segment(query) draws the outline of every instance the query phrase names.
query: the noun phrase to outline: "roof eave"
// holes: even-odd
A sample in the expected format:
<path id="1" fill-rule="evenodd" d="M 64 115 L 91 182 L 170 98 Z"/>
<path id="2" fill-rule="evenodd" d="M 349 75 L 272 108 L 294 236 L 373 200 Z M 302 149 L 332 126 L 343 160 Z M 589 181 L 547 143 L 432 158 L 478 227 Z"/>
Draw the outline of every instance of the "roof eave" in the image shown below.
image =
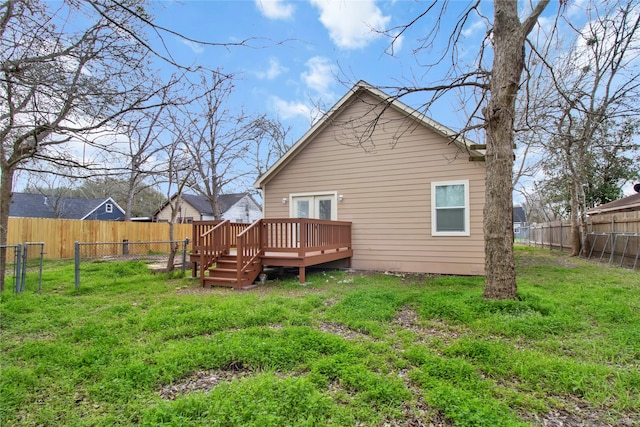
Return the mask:
<path id="1" fill-rule="evenodd" d="M 322 116 L 285 154 L 254 183 L 254 188 L 261 189 L 270 179 L 275 174 L 294 157 L 299 150 L 309 141 L 311 137 L 328 124 L 328 119 L 343 109 L 358 91 L 365 90 L 382 100 L 411 118 L 420 122 L 451 140 L 460 148 L 465 150 L 472 156 L 479 157 L 483 157 L 485 153 L 475 150 L 471 150 L 469 147 L 473 142 L 456 133 L 452 130 L 403 103 L 396 98 L 388 95 L 366 82 L 361 80 L 345 93 L 335 105 Z"/>

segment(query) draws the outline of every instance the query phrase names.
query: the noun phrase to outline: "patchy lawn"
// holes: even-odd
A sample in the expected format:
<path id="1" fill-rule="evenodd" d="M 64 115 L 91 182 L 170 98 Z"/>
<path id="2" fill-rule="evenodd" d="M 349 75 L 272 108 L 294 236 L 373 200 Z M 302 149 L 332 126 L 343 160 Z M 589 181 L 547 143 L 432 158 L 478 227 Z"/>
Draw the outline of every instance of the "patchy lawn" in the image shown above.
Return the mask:
<path id="1" fill-rule="evenodd" d="M 196 280 L 150 274 L 146 265 L 134 262 L 97 264 L 85 273 L 80 290 L 73 290 L 73 264 L 56 263 L 45 270 L 42 293 L 5 294 L 0 297 L 0 425 L 97 426 L 125 425 L 262 426 L 439 426 L 640 426 L 640 273 L 586 263 L 549 250 L 517 247 L 519 301 L 490 302 L 482 299 L 483 278 L 321 272 L 308 275 L 309 284 L 301 287 L 296 279 L 268 280 L 267 285 L 248 292 L 200 288 Z"/>

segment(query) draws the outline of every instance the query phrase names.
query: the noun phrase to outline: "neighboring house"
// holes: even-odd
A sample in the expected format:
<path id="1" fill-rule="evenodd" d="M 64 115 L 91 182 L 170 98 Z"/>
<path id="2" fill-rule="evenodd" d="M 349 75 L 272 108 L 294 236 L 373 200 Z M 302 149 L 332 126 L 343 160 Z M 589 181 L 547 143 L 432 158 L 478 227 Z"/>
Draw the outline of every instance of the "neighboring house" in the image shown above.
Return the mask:
<path id="1" fill-rule="evenodd" d="M 236 194 L 227 194 L 218 196 L 218 207 L 220 212 L 220 218 L 234 222 L 247 223 L 252 223 L 262 217 L 262 210 L 260 206 L 249 193 L 238 193 Z M 195 220 L 213 220 L 215 217 L 211 205 L 206 197 L 200 195 L 182 194 L 182 202 L 178 217 L 178 223 L 190 223 Z M 159 222 L 168 222 L 171 217 L 171 209 L 167 200 L 154 214 L 154 221 Z M 173 195 L 170 201 L 174 201 L 177 196 Z"/>
<path id="2" fill-rule="evenodd" d="M 482 152 L 471 149 L 471 144 L 450 130 L 364 82 L 359 82 L 281 158 L 254 185 L 263 192 L 265 218 L 308 217 L 352 222 L 352 268 L 366 270 L 478 275 L 484 274 L 483 210 L 485 199 L 485 164 L 482 157 Z"/>
<path id="3" fill-rule="evenodd" d="M 513 206 L 513 216 L 514 238 L 527 238 L 526 228 L 527 224 L 526 214 L 524 208 L 520 206 Z"/>
<path id="4" fill-rule="evenodd" d="M 640 211 L 640 184 L 636 184 L 637 193 L 587 210 L 587 214 L 591 217 L 598 215 L 613 213 L 629 212 Z"/>
<path id="5" fill-rule="evenodd" d="M 125 212 L 111 197 L 90 199 L 49 196 L 40 194 L 18 193 L 13 193 L 9 213 L 9 217 L 23 217 L 46 218 L 90 220 L 123 220 L 125 216 Z"/>

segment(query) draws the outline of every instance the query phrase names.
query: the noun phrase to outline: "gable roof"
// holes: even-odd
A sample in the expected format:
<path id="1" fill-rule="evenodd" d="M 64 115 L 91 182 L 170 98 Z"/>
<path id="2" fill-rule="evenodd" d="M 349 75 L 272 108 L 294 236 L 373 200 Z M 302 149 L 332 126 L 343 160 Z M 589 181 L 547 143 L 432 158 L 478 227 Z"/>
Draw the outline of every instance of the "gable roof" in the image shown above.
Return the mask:
<path id="1" fill-rule="evenodd" d="M 207 197 L 202 195 L 182 194 L 182 200 L 190 205 L 202 215 L 213 215 L 211 205 Z M 237 193 L 218 195 L 218 205 L 222 213 L 224 213 L 243 198 L 248 196 L 253 201 L 256 206 L 260 207 L 260 205 L 254 201 L 250 194 L 245 192 L 246 193 Z M 168 201 L 167 201 L 153 214 L 155 215 L 167 206 Z M 177 195 L 173 195 L 170 200 L 174 200 Z"/>
<path id="2" fill-rule="evenodd" d="M 211 205 L 206 196 L 199 195 L 183 194 L 182 196 L 183 200 L 192 206 L 202 214 L 209 214 L 213 215 Z M 220 212 L 224 213 L 248 193 L 235 193 L 233 194 L 229 194 L 219 195 L 217 201 Z"/>
<path id="3" fill-rule="evenodd" d="M 515 222 L 522 223 L 526 223 L 526 214 L 524 208 L 520 206 L 514 206 L 513 209 L 513 221 Z"/>
<path id="4" fill-rule="evenodd" d="M 612 212 L 621 211 L 633 211 L 640 210 L 640 193 L 635 193 L 635 194 L 601 205 L 591 209 L 587 210 L 587 215 L 594 215 Z"/>
<path id="5" fill-rule="evenodd" d="M 260 188 L 302 150 L 313 137 L 326 127 L 330 125 L 335 117 L 355 100 L 361 93 L 366 92 L 379 100 L 381 105 L 395 109 L 410 118 L 444 136 L 455 143 L 459 147 L 467 151 L 473 156 L 481 157 L 485 153 L 470 148 L 474 143 L 441 124 L 433 120 L 416 110 L 408 106 L 392 96 L 388 95 L 366 82 L 361 80 L 357 83 L 319 120 L 268 170 L 254 183 L 254 188 Z"/>
<path id="6" fill-rule="evenodd" d="M 124 215 L 124 211 L 111 197 L 105 198 L 94 198 L 90 199 L 82 198 L 75 198 L 52 196 L 37 194 L 21 193 L 15 192 L 13 194 L 9 212 L 10 217 L 17 217 L 53 218 L 68 219 L 85 219 L 100 207 L 106 203 L 110 203 Z"/>

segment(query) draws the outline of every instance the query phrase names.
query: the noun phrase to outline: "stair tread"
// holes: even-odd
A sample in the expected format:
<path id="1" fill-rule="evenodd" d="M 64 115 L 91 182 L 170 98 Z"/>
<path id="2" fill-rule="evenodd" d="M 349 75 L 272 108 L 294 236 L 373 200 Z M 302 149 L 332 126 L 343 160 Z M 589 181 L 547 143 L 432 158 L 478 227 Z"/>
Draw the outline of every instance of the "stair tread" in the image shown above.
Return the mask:
<path id="1" fill-rule="evenodd" d="M 216 277 L 208 276 L 210 277 L 205 277 L 204 280 L 206 283 L 207 281 L 224 282 L 234 283 L 236 282 L 236 278 Z"/>

